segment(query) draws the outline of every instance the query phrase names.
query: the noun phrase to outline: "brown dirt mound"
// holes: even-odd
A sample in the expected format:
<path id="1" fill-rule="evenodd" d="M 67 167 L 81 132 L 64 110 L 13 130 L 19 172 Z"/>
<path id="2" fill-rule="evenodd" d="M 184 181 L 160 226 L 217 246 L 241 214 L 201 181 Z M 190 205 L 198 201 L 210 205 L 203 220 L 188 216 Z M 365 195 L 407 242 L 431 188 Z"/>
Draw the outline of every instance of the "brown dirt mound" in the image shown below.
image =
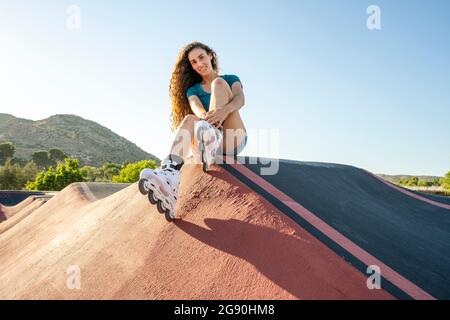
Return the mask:
<path id="1" fill-rule="evenodd" d="M 200 166 L 184 165 L 176 220 L 170 224 L 138 191 L 134 184 L 106 198 L 94 202 L 84 197 L 78 186 L 71 185 L 38 209 L 29 217 L 0 235 L 0 299 L 258 299 L 392 299 L 384 290 L 369 290 L 366 286 L 366 277 L 262 198 L 218 166 L 209 174 L 203 174 Z M 69 266 L 79 266 L 81 289 L 68 289 Z"/>
<path id="2" fill-rule="evenodd" d="M 4 214 L 5 219 L 9 219 L 10 218 L 18 212 L 20 211 L 29 205 L 35 200 L 34 196 L 29 196 L 24 200 L 14 206 L 7 206 L 0 204 L 0 214 Z"/>
<path id="3" fill-rule="evenodd" d="M 30 215 L 32 213 L 40 207 L 47 201 L 43 199 L 33 199 L 33 201 L 19 210 L 19 211 L 14 213 L 13 215 L 8 217 L 8 219 L 4 222 L 0 224 L 0 234 L 8 230 Z"/>

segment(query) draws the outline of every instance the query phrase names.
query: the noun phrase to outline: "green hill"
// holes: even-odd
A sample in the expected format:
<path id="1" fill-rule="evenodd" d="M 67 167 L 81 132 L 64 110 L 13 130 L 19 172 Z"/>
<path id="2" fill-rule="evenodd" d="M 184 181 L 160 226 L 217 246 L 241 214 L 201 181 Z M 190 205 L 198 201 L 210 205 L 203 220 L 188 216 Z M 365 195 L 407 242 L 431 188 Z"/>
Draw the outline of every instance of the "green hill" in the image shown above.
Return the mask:
<path id="1" fill-rule="evenodd" d="M 126 161 L 133 162 L 146 159 L 155 159 L 159 164 L 159 159 L 153 155 L 146 152 L 138 147 L 133 143 L 93 121 L 87 120 L 75 115 L 55 115 L 45 119 L 36 121 L 18 118 L 8 114 L 0 113 L 0 142 L 10 141 L 15 144 L 16 148 L 15 158 L 31 159 L 33 153 L 40 150 L 47 151 L 52 148 L 58 148 L 70 156 L 79 159 L 81 165 L 88 165 L 99 166 L 108 161 L 120 164 Z"/>

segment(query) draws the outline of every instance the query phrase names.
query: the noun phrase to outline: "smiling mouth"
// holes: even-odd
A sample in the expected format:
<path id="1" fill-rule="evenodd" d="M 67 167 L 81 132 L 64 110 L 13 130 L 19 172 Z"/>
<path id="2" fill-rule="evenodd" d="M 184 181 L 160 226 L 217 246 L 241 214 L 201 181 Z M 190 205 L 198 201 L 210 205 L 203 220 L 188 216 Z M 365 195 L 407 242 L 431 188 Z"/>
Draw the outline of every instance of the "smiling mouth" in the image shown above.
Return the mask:
<path id="1" fill-rule="evenodd" d="M 200 71 L 204 71 L 208 68 L 206 67 L 205 67 L 200 70 Z"/>

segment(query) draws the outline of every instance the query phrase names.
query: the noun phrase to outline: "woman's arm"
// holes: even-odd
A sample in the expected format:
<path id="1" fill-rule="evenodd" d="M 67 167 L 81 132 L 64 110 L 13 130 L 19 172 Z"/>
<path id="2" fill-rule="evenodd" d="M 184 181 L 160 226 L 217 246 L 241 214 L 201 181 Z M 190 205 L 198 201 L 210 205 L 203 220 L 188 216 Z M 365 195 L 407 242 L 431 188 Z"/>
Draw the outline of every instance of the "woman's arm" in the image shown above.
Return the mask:
<path id="1" fill-rule="evenodd" d="M 188 99 L 191 109 L 198 118 L 203 119 L 206 115 L 207 112 L 206 111 L 200 99 L 195 95 L 191 95 Z"/>
<path id="2" fill-rule="evenodd" d="M 220 107 L 216 107 L 216 109 L 207 113 L 205 120 L 211 124 L 220 127 L 227 117 L 233 112 L 235 112 L 242 108 L 245 103 L 245 97 L 240 82 L 235 82 L 232 86 L 232 97 L 229 103 L 225 105 Z"/>

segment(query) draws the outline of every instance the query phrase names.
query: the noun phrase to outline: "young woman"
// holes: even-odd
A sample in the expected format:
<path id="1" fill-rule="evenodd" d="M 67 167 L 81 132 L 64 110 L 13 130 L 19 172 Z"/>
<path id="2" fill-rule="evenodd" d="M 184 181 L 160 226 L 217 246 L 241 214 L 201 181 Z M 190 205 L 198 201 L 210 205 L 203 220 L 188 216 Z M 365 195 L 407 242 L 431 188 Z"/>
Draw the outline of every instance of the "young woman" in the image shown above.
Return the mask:
<path id="1" fill-rule="evenodd" d="M 193 42 L 184 47 L 180 53 L 174 67 L 169 88 L 172 105 L 172 130 L 176 130 L 175 136 L 168 157 L 161 162 L 161 167 L 155 170 L 145 168 L 140 174 L 139 189 L 142 194 L 147 194 L 151 203 L 157 205 L 159 211 L 166 214 L 167 220 L 172 221 L 174 216 L 174 210 L 177 199 L 180 176 L 180 170 L 192 151 L 196 159 L 200 158 L 204 169 L 214 162 L 216 157 L 222 155 L 235 156 L 245 147 L 247 140 L 246 130 L 239 112 L 245 102 L 243 87 L 238 76 L 234 75 L 219 75 L 219 68 L 217 54 L 208 46 L 199 42 Z"/>

